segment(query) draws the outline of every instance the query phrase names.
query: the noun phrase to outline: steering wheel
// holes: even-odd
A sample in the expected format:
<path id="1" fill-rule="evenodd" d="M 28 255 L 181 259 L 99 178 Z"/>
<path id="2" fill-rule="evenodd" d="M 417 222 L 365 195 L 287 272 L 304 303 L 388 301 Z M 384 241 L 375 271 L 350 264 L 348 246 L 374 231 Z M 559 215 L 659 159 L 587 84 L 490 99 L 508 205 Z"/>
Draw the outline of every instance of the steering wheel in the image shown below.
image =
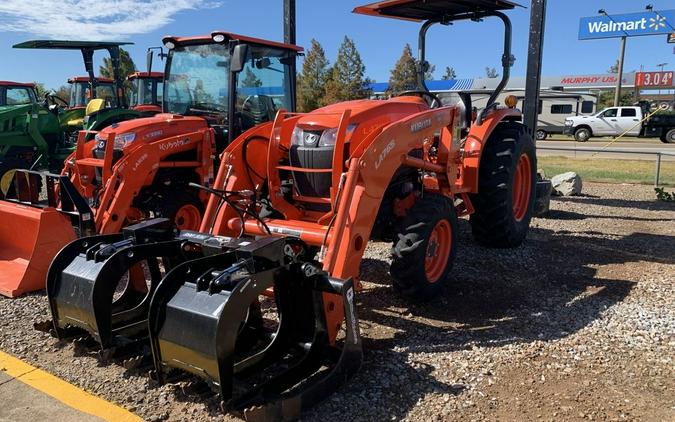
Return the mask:
<path id="1" fill-rule="evenodd" d="M 54 105 L 58 106 L 59 104 L 64 107 L 68 107 L 70 105 L 67 101 L 60 97 L 54 94 L 49 93 L 45 93 L 45 101 L 47 105 Z"/>
<path id="2" fill-rule="evenodd" d="M 428 91 L 420 90 L 408 90 L 398 94 L 398 96 L 418 96 L 424 99 L 424 98 L 431 99 L 431 103 L 428 103 L 430 108 L 437 108 L 441 106 L 441 100 L 437 95 L 432 93 Z"/>

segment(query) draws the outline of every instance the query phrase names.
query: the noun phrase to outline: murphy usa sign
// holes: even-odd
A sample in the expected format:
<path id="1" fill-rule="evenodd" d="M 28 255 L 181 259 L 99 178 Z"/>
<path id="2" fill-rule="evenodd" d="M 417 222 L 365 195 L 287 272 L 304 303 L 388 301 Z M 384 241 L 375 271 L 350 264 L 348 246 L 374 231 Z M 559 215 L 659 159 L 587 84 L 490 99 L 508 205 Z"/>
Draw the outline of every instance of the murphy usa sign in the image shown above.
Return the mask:
<path id="1" fill-rule="evenodd" d="M 580 22 L 579 35 L 580 40 L 590 39 L 620 37 L 625 36 L 636 36 L 666 34 L 673 31 L 671 26 L 675 26 L 675 10 L 667 10 L 658 12 L 652 11 L 638 13 L 615 15 L 608 16 L 602 15 L 581 18 Z"/>

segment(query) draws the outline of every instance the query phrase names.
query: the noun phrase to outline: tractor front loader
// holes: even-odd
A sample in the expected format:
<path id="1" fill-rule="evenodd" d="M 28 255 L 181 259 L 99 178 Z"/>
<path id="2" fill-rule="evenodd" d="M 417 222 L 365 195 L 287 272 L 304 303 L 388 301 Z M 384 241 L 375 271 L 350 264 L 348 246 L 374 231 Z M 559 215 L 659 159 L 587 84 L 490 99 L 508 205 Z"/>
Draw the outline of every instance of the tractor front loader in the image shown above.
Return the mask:
<path id="1" fill-rule="evenodd" d="M 517 7 L 509 1 L 388 0 L 354 9 L 356 13 L 425 22 L 420 33 L 419 88 L 386 100 L 360 100 L 334 104 L 302 115 L 279 109 L 273 122 L 263 123 L 242 133 L 223 152 L 217 178 L 211 186 L 195 186 L 210 194 L 200 231 L 174 230 L 162 219 L 128 227 L 122 237 L 78 239 L 57 256 L 49 272 L 48 289 L 57 332 L 74 327 L 86 330 L 106 345 L 130 340 L 121 331 L 127 322 L 107 306 L 119 279 L 141 261 L 173 262 L 159 281 L 146 273 L 146 282 L 157 284 L 149 299 L 148 331 L 154 364 L 153 377 L 163 383 L 179 372 L 197 375 L 221 395 L 223 409 L 236 412 L 251 420 L 292 419 L 349 378 L 361 365 L 362 353 L 355 302 L 361 259 L 369 240 L 392 242 L 391 273 L 395 290 L 414 302 L 434 298 L 448 282 L 457 245 L 457 217 L 469 215 L 475 241 L 490 247 L 520 246 L 527 234 L 535 200 L 536 158 L 533 140 L 513 97 L 502 107 L 494 102 L 507 81 L 512 63 L 510 19 L 501 11 Z M 465 20 L 479 21 L 494 16 L 504 23 L 503 79 L 483 112 L 473 115 L 470 94 L 460 93 L 446 104 L 424 87 L 424 38 L 432 24 Z M 99 313 L 91 296 L 71 301 L 75 291 L 103 291 L 105 307 Z"/>
<path id="2" fill-rule="evenodd" d="M 79 230 L 82 222 L 92 223 L 92 234 L 117 234 L 124 226 L 152 217 L 164 217 L 173 221 L 179 229 L 199 229 L 207 193 L 188 187 L 190 183 L 210 186 L 216 170 L 215 156 L 239 133 L 257 124 L 273 119 L 278 107 L 294 109 L 294 98 L 292 65 L 299 47 L 222 32 L 215 32 L 205 37 L 168 37 L 163 41 L 170 50 L 165 71 L 167 83 L 164 89 L 164 113 L 150 117 L 117 122 L 100 131 L 81 131 L 74 151 L 65 161 L 61 175 L 21 171 L 14 176 L 16 195 L 0 202 L 0 215 L 17 215 L 30 230 L 19 239 L 9 236 L 16 222 L 0 218 L 0 250 L 14 252 L 0 253 L 0 294 L 14 296 L 45 287 L 44 275 L 56 251 L 85 233 Z M 45 226 L 39 223 L 45 215 L 62 219 L 62 224 Z M 249 72 L 256 81 L 255 86 L 247 86 L 243 78 L 236 79 L 241 71 Z M 62 193 L 67 191 L 80 196 L 79 200 L 64 202 Z M 142 283 L 129 283 L 128 288 L 147 290 Z M 72 202 L 84 204 L 81 208 L 65 207 Z M 46 197 L 38 193 L 45 185 L 47 189 Z"/>

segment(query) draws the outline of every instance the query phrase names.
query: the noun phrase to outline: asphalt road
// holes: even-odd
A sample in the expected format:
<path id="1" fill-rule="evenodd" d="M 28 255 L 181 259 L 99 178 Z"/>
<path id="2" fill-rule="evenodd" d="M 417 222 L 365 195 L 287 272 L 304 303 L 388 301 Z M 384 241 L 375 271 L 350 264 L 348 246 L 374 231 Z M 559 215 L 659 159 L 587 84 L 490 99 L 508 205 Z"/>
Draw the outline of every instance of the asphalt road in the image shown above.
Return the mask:
<path id="1" fill-rule="evenodd" d="M 537 146 L 571 148 L 603 148 L 623 150 L 635 150 L 643 152 L 669 152 L 675 155 L 675 144 L 668 144 L 662 143 L 659 139 L 631 138 L 625 138 L 615 142 L 613 138 L 608 137 L 604 138 L 592 138 L 588 141 L 584 143 L 575 142 L 572 137 L 556 136 L 537 142 Z M 546 150 L 539 148 L 538 155 L 543 156 L 563 156 L 571 158 L 581 158 L 585 159 L 596 158 L 613 158 L 655 161 L 656 157 L 652 155 L 632 153 L 621 153 L 572 151 L 552 150 Z M 663 155 L 661 161 L 675 161 L 675 156 L 667 156 Z"/>

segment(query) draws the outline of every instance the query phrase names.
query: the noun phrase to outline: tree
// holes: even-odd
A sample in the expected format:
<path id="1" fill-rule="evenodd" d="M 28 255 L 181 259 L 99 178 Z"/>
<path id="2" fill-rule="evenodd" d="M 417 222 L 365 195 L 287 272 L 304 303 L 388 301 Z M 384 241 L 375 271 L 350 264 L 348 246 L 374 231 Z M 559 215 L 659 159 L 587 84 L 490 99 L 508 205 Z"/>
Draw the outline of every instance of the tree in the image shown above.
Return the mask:
<path id="1" fill-rule="evenodd" d="M 38 100 L 44 99 L 45 98 L 45 94 L 49 92 L 49 90 L 45 88 L 44 84 L 43 83 L 33 82 L 35 86 L 35 89 Z"/>
<path id="2" fill-rule="evenodd" d="M 408 90 L 415 89 L 417 83 L 416 72 L 416 61 L 412 55 L 410 44 L 405 44 L 401 57 L 400 57 L 390 75 L 388 91 L 391 94 L 395 94 Z"/>
<path id="3" fill-rule="evenodd" d="M 600 93 L 597 104 L 597 109 L 600 110 L 613 106 L 614 98 L 614 90 L 605 90 Z M 634 96 L 634 92 L 629 90 L 623 89 L 619 101 L 619 106 L 628 106 L 632 105 L 635 101 Z"/>
<path id="4" fill-rule="evenodd" d="M 456 73 L 453 67 L 446 66 L 444 75 L 442 76 L 442 80 L 448 80 L 455 79 L 456 77 Z"/>
<path id="5" fill-rule="evenodd" d="M 345 36 L 343 41 L 338 51 L 336 62 L 328 74 L 328 76 L 325 87 L 325 94 L 322 103 L 325 105 L 337 102 L 364 98 L 367 95 L 365 81 L 365 66 L 353 40 Z"/>
<path id="6" fill-rule="evenodd" d="M 122 48 L 120 48 L 120 78 L 125 81 L 125 85 L 129 90 L 131 87 L 127 85 L 126 78 L 131 74 L 137 71 L 137 69 L 133 60 L 128 52 Z M 114 77 L 112 64 L 112 60 L 109 58 L 103 58 L 103 65 L 99 69 L 99 75 L 105 77 L 110 78 Z"/>
<path id="7" fill-rule="evenodd" d="M 297 93 L 298 107 L 299 111 L 306 112 L 311 111 L 319 107 L 322 103 L 325 92 L 325 87 L 329 72 L 329 63 L 325 55 L 325 52 L 318 40 L 312 39 L 310 48 L 307 53 L 303 65 L 302 73 L 298 76 Z"/>
<path id="8" fill-rule="evenodd" d="M 499 74 L 494 67 L 490 68 L 491 67 L 486 67 L 485 69 L 487 78 L 496 78 L 500 75 Z"/>
<path id="9" fill-rule="evenodd" d="M 606 71 L 609 73 L 615 74 L 619 72 L 619 60 L 617 59 L 615 63 L 616 64 L 611 65 L 609 69 Z"/>
<path id="10" fill-rule="evenodd" d="M 66 101 L 70 101 L 70 87 L 65 85 L 61 85 L 54 93 L 54 95 Z"/>
<path id="11" fill-rule="evenodd" d="M 242 81 L 242 87 L 260 87 L 262 86 L 262 82 L 255 74 L 251 69 L 247 67 L 245 73 L 244 79 Z"/>

